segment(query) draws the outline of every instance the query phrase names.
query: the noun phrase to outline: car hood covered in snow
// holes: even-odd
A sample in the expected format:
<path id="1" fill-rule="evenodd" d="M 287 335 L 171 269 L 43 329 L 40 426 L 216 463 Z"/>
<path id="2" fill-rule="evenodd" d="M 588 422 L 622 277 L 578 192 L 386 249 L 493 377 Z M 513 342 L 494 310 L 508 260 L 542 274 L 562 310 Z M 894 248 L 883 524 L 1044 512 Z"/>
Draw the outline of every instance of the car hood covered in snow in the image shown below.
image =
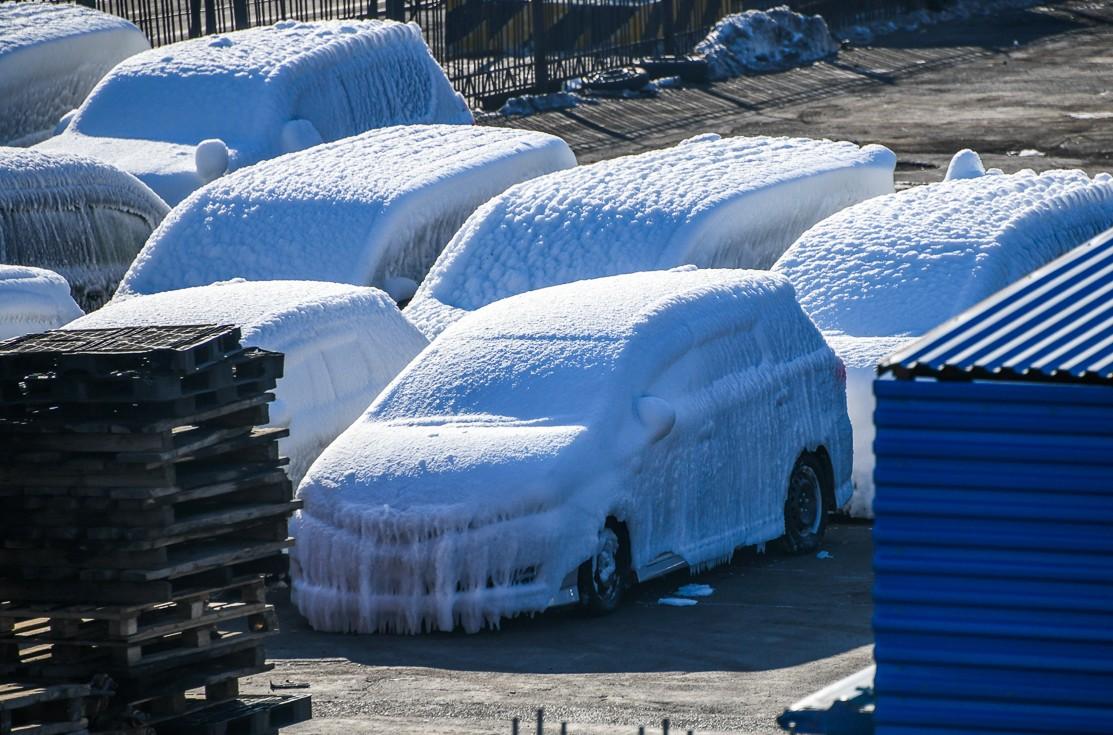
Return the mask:
<path id="1" fill-rule="evenodd" d="M 82 312 L 71 296 L 69 286 L 64 278 L 53 272 L 37 268 L 0 264 L 0 340 L 57 328 L 81 316 Z"/>

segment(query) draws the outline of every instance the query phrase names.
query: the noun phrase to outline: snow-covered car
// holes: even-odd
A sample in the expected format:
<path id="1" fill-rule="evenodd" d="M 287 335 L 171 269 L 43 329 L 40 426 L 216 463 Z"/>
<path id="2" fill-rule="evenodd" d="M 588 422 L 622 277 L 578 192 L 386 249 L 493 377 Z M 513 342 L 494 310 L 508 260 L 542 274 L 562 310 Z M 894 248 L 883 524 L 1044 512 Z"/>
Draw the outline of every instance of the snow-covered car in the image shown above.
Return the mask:
<path id="1" fill-rule="evenodd" d="M 122 18 L 72 3 L 0 2 L 0 145 L 32 145 L 50 136 L 63 116 L 80 105 L 99 80 L 121 60 L 150 48 L 147 38 L 135 25 Z"/>
<path id="2" fill-rule="evenodd" d="M 406 310 L 406 314 L 430 339 L 467 312 L 516 293 L 578 280 L 686 265 L 720 268 L 769 268 L 802 231 L 843 207 L 893 190 L 894 153 L 882 147 L 796 138 L 727 138 L 706 134 L 665 150 L 613 159 L 544 176 L 516 185 L 478 209 L 448 244 Z"/>
<path id="3" fill-rule="evenodd" d="M 359 415 L 390 380 L 427 345 L 425 338 L 404 318 L 391 298 L 377 289 L 319 282 L 295 281 L 235 281 L 138 297 L 111 305 L 66 325 L 71 329 L 155 325 L 230 324 L 241 327 L 243 344 L 284 353 L 284 377 L 279 380 L 270 412 L 270 426 L 289 428 L 289 437 L 279 441 L 282 453 L 291 459 L 286 471 L 295 485 L 318 454 Z"/>
<path id="4" fill-rule="evenodd" d="M 59 274 L 44 269 L 18 266 L 0 265 L 0 340 L 55 329 L 81 316 L 82 312 L 71 296 L 69 286 Z"/>
<path id="5" fill-rule="evenodd" d="M 772 268 L 792 281 L 801 305 L 846 364 L 848 372 L 848 402 L 855 433 L 854 481 L 856 488 L 849 510 L 855 516 L 872 517 L 873 481 L 873 380 L 877 363 L 888 354 L 1113 225 L 1113 176 L 1101 173 L 1092 179 L 1080 170 L 1035 173 L 1029 170 L 1010 175 L 985 171 L 975 153 L 965 150 L 956 155 L 948 180 L 873 199 L 839 212 L 803 234 Z"/>
<path id="6" fill-rule="evenodd" d="M 198 187 L 230 171 L 286 153 L 389 125 L 424 123 L 471 124 L 471 111 L 433 58 L 417 26 L 388 21 L 354 21 L 282 22 L 275 25 L 180 42 L 133 56 L 116 66 L 87 98 L 60 134 L 40 144 L 45 149 L 85 154 L 108 161 L 134 174 L 173 206 Z"/>
<path id="7" fill-rule="evenodd" d="M 477 630 L 502 618 L 578 601 L 598 613 L 617 607 L 625 586 L 683 567 L 698 569 L 730 558 L 736 547 L 781 539 L 790 550 L 815 550 L 824 535 L 827 512 L 850 498 L 851 439 L 841 364 L 797 304 L 788 280 L 767 272 L 686 268 L 581 281 L 513 296 L 477 310 L 442 333 L 312 465 L 299 489 L 305 508 L 296 520 L 298 546 L 292 558 L 293 593 L 298 607 L 316 629 L 335 631 Z"/>
<path id="8" fill-rule="evenodd" d="M 410 298 L 442 249 L 470 213 L 493 196 L 526 179 L 576 165 L 575 157 L 564 141 L 548 134 L 503 128 L 454 125 L 412 126 L 383 128 L 260 163 L 228 175 L 196 191 L 180 205 L 150 239 L 121 284 L 120 297 L 201 285 L 236 277 L 259 280 L 291 278 L 371 285 L 387 290 L 398 302 Z"/>
<path id="9" fill-rule="evenodd" d="M 0 147 L 0 263 L 33 266 L 57 271 L 69 282 L 76 300 L 86 312 L 100 307 L 113 295 L 118 283 L 156 226 L 170 209 L 158 196 L 136 178 L 108 164 L 82 156 L 25 149 Z"/>

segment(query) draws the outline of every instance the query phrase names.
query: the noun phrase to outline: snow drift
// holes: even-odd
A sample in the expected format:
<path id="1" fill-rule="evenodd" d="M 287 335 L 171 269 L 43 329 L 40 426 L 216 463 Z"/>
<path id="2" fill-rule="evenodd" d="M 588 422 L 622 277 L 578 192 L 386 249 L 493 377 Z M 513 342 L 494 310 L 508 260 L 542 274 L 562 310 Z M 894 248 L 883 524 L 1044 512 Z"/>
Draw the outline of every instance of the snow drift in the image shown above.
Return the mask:
<path id="1" fill-rule="evenodd" d="M 69 287 L 64 278 L 53 272 L 38 268 L 0 264 L 0 340 L 55 329 L 81 316 L 82 312 L 71 296 Z"/>
<path id="2" fill-rule="evenodd" d="M 795 138 L 719 138 L 713 135 L 691 139 L 673 148 L 614 159 L 547 175 L 512 187 L 473 213 L 446 247 L 405 313 L 431 338 L 463 313 L 516 293 L 582 279 L 692 264 L 704 267 L 768 268 L 800 233 L 830 213 L 867 198 L 892 191 L 895 156 L 884 147 Z"/>
<path id="3" fill-rule="evenodd" d="M 855 433 L 855 494 L 850 507 L 851 515 L 872 517 L 873 485 L 873 379 L 877 362 L 913 339 L 1113 225 L 1113 177 L 1105 173 L 1090 179 L 1083 171 L 1020 172 L 1016 174 L 986 173 L 975 153 L 960 150 L 951 166 L 948 180 L 867 201 L 837 213 L 802 235 L 773 268 L 793 281 L 800 302 L 847 365 L 849 409 Z"/>
<path id="4" fill-rule="evenodd" d="M 121 284 L 120 297 L 200 285 L 235 277 L 257 280 L 292 278 L 384 287 L 398 300 L 410 298 L 437 256 L 469 214 L 493 196 L 520 181 L 575 165 L 575 157 L 563 140 L 547 134 L 501 128 L 452 125 L 387 127 L 285 156 L 235 172 L 200 189 L 179 205 L 150 239 Z"/>
<path id="5" fill-rule="evenodd" d="M 321 450 L 367 408 L 372 399 L 426 345 L 426 340 L 404 319 L 391 298 L 376 289 L 318 282 L 294 281 L 243 282 L 236 281 L 139 297 L 110 305 L 67 326 L 74 329 L 145 325 L 233 324 L 242 328 L 243 344 L 285 353 L 284 377 L 278 383 L 275 402 L 271 404 L 271 426 L 288 427 L 291 435 L 279 442 L 282 452 L 291 459 L 287 471 L 295 485 Z"/>
<path id="6" fill-rule="evenodd" d="M 801 15 L 784 5 L 768 10 L 750 10 L 725 16 L 719 20 L 705 38 L 696 45 L 695 52 L 708 60 L 712 79 L 724 79 L 754 72 L 770 72 L 808 64 L 836 54 L 840 47 L 831 34 L 823 17 L 819 15 Z"/>
<path id="7" fill-rule="evenodd" d="M 477 629 L 513 615 L 549 607 L 566 576 L 595 553 L 600 528 L 609 515 L 627 524 L 632 568 L 639 571 L 671 551 L 696 569 L 728 558 L 737 546 L 764 542 L 783 534 L 786 484 L 801 450 L 824 447 L 832 459 L 835 495 L 840 504 L 850 498 L 850 428 L 836 359 L 798 305 L 786 280 L 766 272 L 684 269 L 581 281 L 513 296 L 466 315 L 437 338 L 317 460 L 298 489 L 306 505 L 296 521 L 298 545 L 292 554 L 293 594 L 298 607 L 317 630 L 368 632 Z"/>
<path id="8" fill-rule="evenodd" d="M 0 2 L 0 145 L 29 145 L 48 137 L 65 114 L 79 105 L 102 77 L 121 60 L 150 48 L 142 31 L 127 20 L 79 5 L 32 2 Z"/>
<path id="9" fill-rule="evenodd" d="M 112 166 L 89 158 L 63 153 L 49 154 L 33 150 L 0 147 L 0 262 L 49 268 L 61 274 L 70 284 L 75 299 L 87 312 L 100 307 L 114 292 L 119 281 L 151 233 L 169 210 L 165 203 L 147 187 L 132 176 Z"/>
<path id="10" fill-rule="evenodd" d="M 334 21 L 311 23 L 282 22 L 275 25 L 185 41 L 133 56 L 117 66 L 92 93 L 61 134 L 39 145 L 50 150 L 83 153 L 106 160 L 136 175 L 172 205 L 212 178 L 267 158 L 388 125 L 427 123 L 472 123 L 471 113 L 433 58 L 416 25 L 382 21 Z"/>

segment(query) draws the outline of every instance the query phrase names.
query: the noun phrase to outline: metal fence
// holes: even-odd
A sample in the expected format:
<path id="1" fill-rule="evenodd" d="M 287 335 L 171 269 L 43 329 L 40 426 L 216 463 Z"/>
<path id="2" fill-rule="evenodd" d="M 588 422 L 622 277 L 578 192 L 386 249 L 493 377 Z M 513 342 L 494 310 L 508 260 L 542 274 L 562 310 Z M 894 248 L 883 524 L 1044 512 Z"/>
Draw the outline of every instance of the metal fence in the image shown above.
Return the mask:
<path id="1" fill-rule="evenodd" d="M 768 8 L 785 0 L 212 0 L 77 0 L 134 21 L 156 46 L 194 37 L 290 20 L 387 18 L 416 22 L 423 30 L 433 53 L 455 86 L 476 107 L 492 108 L 512 95 L 553 90 L 562 81 L 596 71 L 626 66 L 646 56 L 688 52 L 722 16 L 748 8 Z M 866 21 L 943 0 L 801 0 L 789 3 L 800 12 L 821 13 L 836 25 Z"/>

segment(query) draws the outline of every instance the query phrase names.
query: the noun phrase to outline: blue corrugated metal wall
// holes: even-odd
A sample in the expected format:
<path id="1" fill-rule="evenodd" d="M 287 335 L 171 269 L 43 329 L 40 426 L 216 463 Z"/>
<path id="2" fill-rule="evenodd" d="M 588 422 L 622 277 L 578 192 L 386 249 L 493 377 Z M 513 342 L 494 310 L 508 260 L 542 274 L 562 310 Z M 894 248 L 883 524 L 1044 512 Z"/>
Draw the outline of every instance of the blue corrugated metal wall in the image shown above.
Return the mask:
<path id="1" fill-rule="evenodd" d="M 878 735 L 982 733 L 1113 733 L 1113 386 L 883 379 L 876 381 L 875 557 L 876 723 Z"/>

